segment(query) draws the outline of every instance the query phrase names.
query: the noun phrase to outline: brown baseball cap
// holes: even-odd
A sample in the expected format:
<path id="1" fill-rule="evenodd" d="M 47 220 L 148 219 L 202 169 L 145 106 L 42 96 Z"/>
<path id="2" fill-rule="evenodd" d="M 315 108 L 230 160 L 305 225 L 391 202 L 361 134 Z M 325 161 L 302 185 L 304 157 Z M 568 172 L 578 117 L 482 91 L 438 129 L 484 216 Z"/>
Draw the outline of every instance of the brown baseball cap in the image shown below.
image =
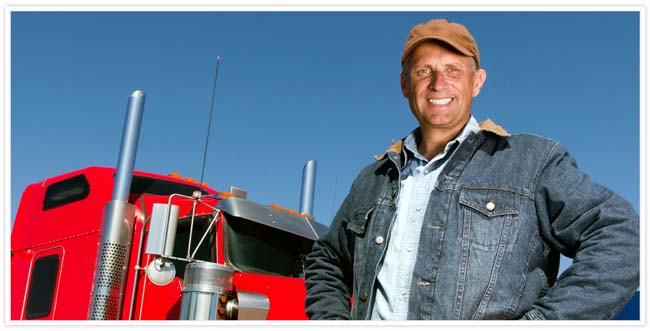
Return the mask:
<path id="1" fill-rule="evenodd" d="M 407 38 L 404 50 L 401 59 L 402 65 L 407 57 L 414 48 L 423 42 L 429 40 L 439 40 L 450 46 L 462 54 L 468 56 L 473 57 L 478 67 L 480 67 L 480 58 L 478 48 L 472 36 L 466 28 L 461 24 L 450 22 L 444 19 L 436 19 L 416 25 L 410 32 Z"/>

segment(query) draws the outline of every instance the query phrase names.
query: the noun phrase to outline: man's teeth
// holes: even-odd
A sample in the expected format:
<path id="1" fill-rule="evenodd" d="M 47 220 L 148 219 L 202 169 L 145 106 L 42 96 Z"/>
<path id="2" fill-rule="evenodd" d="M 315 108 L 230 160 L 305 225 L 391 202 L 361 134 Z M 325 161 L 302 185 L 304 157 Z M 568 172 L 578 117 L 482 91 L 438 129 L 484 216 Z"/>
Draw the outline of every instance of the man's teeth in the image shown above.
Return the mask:
<path id="1" fill-rule="evenodd" d="M 440 105 L 444 105 L 450 103 L 452 100 L 452 98 L 445 98 L 443 99 L 427 99 L 428 102 L 432 104 Z"/>

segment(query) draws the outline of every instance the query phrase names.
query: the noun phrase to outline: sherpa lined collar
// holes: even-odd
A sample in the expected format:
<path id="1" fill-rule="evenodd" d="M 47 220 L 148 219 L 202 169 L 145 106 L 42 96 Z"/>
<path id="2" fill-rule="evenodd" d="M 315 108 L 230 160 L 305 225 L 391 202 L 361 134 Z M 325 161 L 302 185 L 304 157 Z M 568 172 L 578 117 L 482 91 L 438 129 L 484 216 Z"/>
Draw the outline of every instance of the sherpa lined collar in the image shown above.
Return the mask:
<path id="1" fill-rule="evenodd" d="M 509 136 L 510 134 L 500 126 L 494 123 L 491 119 L 487 119 L 479 123 L 479 128 L 480 126 L 481 131 L 486 131 L 491 132 L 500 136 Z M 386 157 L 389 152 L 394 152 L 399 154 L 402 152 L 403 144 L 403 138 L 392 145 L 388 147 L 388 149 L 381 155 L 375 156 L 375 160 L 380 160 Z"/>

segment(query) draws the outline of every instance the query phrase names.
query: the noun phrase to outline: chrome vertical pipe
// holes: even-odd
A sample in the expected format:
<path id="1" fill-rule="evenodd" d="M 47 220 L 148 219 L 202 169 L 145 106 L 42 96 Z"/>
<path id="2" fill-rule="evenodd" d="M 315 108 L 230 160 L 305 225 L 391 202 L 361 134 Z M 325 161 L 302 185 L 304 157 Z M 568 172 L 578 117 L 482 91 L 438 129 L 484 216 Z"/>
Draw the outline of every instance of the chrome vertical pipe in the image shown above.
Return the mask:
<path id="1" fill-rule="evenodd" d="M 132 176 L 134 166 L 145 97 L 143 91 L 137 90 L 129 96 L 127 113 L 123 131 L 122 139 L 116 174 L 112 200 L 105 205 L 101 224 L 95 269 L 95 276 L 88 316 L 92 320 L 115 320 L 121 318 L 123 305 L 128 263 L 130 254 L 135 215 L 135 206 L 127 202 Z"/>
<path id="2" fill-rule="evenodd" d="M 305 165 L 303 169 L 302 182 L 300 204 L 300 213 L 312 215 L 313 209 L 313 205 L 315 186 L 316 160 L 309 160 Z"/>
<path id="3" fill-rule="evenodd" d="M 136 155 L 139 136 L 141 125 L 145 99 L 145 94 L 140 90 L 135 90 L 129 97 L 126 117 L 124 125 L 122 139 L 115 180 L 112 200 L 127 201 L 129 193 Z"/>

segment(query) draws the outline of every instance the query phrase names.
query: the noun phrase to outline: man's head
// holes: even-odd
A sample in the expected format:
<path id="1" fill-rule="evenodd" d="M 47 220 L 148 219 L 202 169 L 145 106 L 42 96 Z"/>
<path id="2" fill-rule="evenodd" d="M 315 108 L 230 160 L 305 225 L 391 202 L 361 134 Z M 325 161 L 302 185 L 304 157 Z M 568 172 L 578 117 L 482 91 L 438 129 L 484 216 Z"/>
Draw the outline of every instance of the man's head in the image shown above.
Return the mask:
<path id="1" fill-rule="evenodd" d="M 472 98 L 478 95 L 486 77 L 486 72 L 480 68 L 480 59 L 478 49 L 473 38 L 464 26 L 456 23 L 450 23 L 442 19 L 437 19 L 415 26 L 411 31 L 407 39 L 402 58 L 401 86 L 404 97 L 408 99 L 412 111 L 423 130 L 430 129 L 444 129 L 454 131 L 460 131 L 469 118 L 470 114 Z"/>
<path id="2" fill-rule="evenodd" d="M 480 68 L 480 60 L 479 51 L 474 39 L 467 29 L 463 25 L 442 19 L 435 19 L 424 23 L 419 24 L 413 27 L 408 36 L 401 59 L 403 65 L 412 50 L 421 43 L 432 40 L 436 40 L 442 42 L 463 55 L 473 57 L 477 69 Z"/>

